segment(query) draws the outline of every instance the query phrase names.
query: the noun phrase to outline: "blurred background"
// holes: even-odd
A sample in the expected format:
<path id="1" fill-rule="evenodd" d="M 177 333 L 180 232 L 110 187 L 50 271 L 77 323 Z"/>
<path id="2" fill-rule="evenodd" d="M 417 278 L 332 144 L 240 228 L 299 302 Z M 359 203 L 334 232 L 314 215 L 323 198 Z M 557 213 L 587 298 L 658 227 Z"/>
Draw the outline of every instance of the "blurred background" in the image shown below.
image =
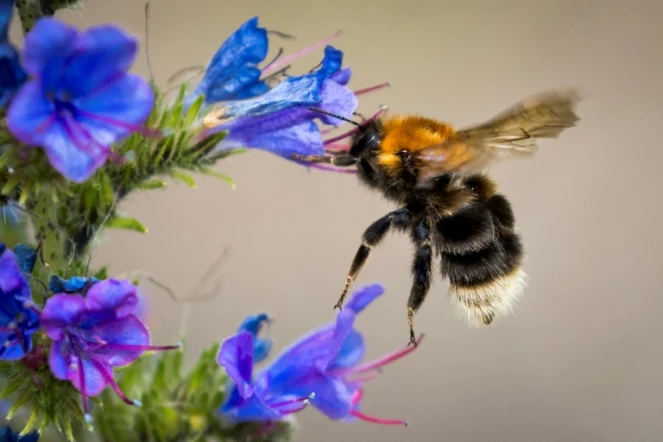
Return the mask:
<path id="1" fill-rule="evenodd" d="M 331 422 L 311 408 L 299 414 L 298 441 L 317 442 L 347 441 L 644 442 L 663 440 L 663 350 L 663 301 L 660 164 L 663 159 L 660 130 L 663 120 L 663 3 L 655 1 L 509 1 L 283 0 L 277 1 L 151 0 L 149 58 L 160 86 L 180 68 L 206 64 L 221 42 L 247 19 L 258 14 L 261 26 L 296 35 L 296 40 L 273 40 L 272 53 L 281 45 L 290 53 L 342 29 L 345 34 L 333 44 L 345 51 L 345 64 L 353 68 L 352 88 L 358 89 L 389 80 L 393 87 L 361 98 L 359 111 L 368 115 L 387 103 L 391 112 L 418 113 L 463 126 L 485 120 L 524 97 L 547 88 L 577 86 L 588 96 L 577 110 L 583 121 L 556 141 L 544 141 L 534 159 L 499 163 L 492 171 L 514 208 L 527 252 L 528 289 L 511 316 L 486 329 L 475 330 L 455 318 L 447 293 L 447 283 L 438 276 L 416 320 L 417 330 L 428 335 L 416 353 L 390 366 L 367 387 L 362 411 L 382 417 L 410 419 L 409 428 Z M 305 332 L 333 319 L 333 307 L 364 229 L 393 207 L 358 185 L 354 176 L 306 169 L 263 152 L 254 151 L 220 162 L 218 170 L 235 178 L 236 190 L 214 179 L 199 177 L 196 191 L 173 181 L 165 191 L 133 195 L 121 208 L 148 226 L 149 235 L 111 231 L 102 238 L 94 257 L 95 264 L 108 264 L 115 276 L 138 269 L 149 274 L 185 298 L 209 266 L 227 247 L 230 252 L 217 274 L 223 285 L 209 300 L 193 304 L 185 327 L 188 335 L 187 359 L 192 362 L 203 348 L 230 335 L 247 314 L 265 311 L 276 317 L 270 331 L 279 349 Z M 360 316 L 357 324 L 366 337 L 369 358 L 400 348 L 407 343 L 406 303 L 410 288 L 411 245 L 405 236 L 390 235 L 370 258 L 354 287 L 379 281 L 388 292 Z M 84 11 L 67 11 L 59 17 L 80 26 L 113 21 L 144 40 L 144 2 L 135 0 L 86 1 Z M 152 285 L 148 289 L 154 342 L 165 344 L 177 341 L 184 307 Z M 321 51 L 297 61 L 291 72 L 305 72 L 320 61 Z M 134 71 L 147 75 L 144 45 Z"/>

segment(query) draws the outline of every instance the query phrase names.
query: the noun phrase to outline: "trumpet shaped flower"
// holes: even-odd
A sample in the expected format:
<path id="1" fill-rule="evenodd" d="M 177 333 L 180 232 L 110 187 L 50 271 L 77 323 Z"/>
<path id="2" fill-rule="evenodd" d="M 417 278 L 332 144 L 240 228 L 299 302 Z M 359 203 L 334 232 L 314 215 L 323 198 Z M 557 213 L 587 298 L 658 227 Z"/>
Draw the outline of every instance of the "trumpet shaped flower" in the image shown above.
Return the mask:
<path id="1" fill-rule="evenodd" d="M 411 353 L 416 347 L 407 347 L 384 356 L 372 362 L 361 363 L 366 349 L 363 336 L 354 326 L 357 315 L 384 292 L 384 288 L 376 283 L 354 292 L 346 306 L 337 316 L 335 323 L 316 329 L 293 343 L 260 373 L 253 375 L 255 359 L 254 352 L 256 336 L 249 331 L 244 330 L 224 342 L 219 353 L 218 361 L 226 370 L 233 383 L 228 397 L 221 408 L 221 414 L 230 419 L 243 421 L 277 420 L 302 409 L 309 403 L 332 420 L 359 420 L 388 425 L 405 425 L 407 421 L 395 419 L 384 419 L 365 414 L 360 409 L 365 384 L 376 376 L 379 369 Z"/>

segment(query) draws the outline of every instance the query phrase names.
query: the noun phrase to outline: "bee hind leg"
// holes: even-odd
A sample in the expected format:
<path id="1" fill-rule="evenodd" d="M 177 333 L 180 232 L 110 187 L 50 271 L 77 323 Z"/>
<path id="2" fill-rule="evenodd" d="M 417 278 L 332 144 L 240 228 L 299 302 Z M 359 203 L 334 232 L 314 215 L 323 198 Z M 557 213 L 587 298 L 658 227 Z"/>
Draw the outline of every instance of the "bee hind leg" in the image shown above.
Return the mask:
<path id="1" fill-rule="evenodd" d="M 432 271 L 432 249 L 430 243 L 430 229 L 428 223 L 423 219 L 413 227 L 411 233 L 411 238 L 415 246 L 415 254 L 412 266 L 413 283 L 407 306 L 408 310 L 409 340 L 409 345 L 417 345 L 414 329 L 414 315 L 423 303 L 429 291 Z"/>
<path id="2" fill-rule="evenodd" d="M 353 260 L 346 278 L 345 286 L 339 299 L 334 308 L 341 309 L 348 292 L 352 284 L 357 277 L 370 255 L 373 248 L 377 246 L 384 238 L 389 231 L 394 227 L 400 230 L 405 230 L 411 225 L 411 211 L 407 208 L 402 208 L 391 212 L 373 223 L 364 232 L 362 238 L 362 243 L 357 251 Z"/>

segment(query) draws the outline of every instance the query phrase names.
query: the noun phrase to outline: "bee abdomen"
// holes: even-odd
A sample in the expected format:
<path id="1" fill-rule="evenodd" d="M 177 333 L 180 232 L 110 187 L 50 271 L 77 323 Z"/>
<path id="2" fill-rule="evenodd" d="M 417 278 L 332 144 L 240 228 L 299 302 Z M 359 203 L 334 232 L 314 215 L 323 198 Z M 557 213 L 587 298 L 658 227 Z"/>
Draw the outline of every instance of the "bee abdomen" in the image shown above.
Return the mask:
<path id="1" fill-rule="evenodd" d="M 526 276 L 522 270 L 523 250 L 519 235 L 514 231 L 514 217 L 509 202 L 501 194 L 495 194 L 485 199 L 481 199 L 460 211 L 439 220 L 437 227 L 437 247 L 441 257 L 441 265 L 442 277 L 449 277 L 451 297 L 460 314 L 472 324 L 477 326 L 491 324 L 495 318 L 502 316 L 509 312 L 514 303 L 522 293 L 525 285 Z"/>

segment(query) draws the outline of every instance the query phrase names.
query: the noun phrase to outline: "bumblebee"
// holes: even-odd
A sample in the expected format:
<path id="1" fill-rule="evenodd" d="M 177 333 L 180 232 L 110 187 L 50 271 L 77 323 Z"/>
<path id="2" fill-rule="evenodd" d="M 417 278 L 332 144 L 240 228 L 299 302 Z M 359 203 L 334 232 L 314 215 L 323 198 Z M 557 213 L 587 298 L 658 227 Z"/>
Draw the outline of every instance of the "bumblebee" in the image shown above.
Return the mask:
<path id="1" fill-rule="evenodd" d="M 539 94 L 523 100 L 485 123 L 458 130 L 446 123 L 421 116 L 374 117 L 361 123 L 333 115 L 355 125 L 349 149 L 319 156 L 292 155 L 294 160 L 311 163 L 325 163 L 341 167 L 356 167 L 360 182 L 378 192 L 399 207 L 373 223 L 363 233 L 362 242 L 351 264 L 342 293 L 335 307 L 341 309 L 347 293 L 373 250 L 391 230 L 408 234 L 414 246 L 412 269 L 413 281 L 407 307 L 410 343 L 415 345 L 414 316 L 423 303 L 430 288 L 434 255 L 440 262 L 441 277 L 450 280 L 449 294 L 460 315 L 474 326 L 490 325 L 496 318 L 507 314 L 526 286 L 526 275 L 522 268 L 524 254 L 521 239 L 515 228 L 515 219 L 510 202 L 498 190 L 497 184 L 484 170 L 497 159 L 507 157 L 529 157 L 537 151 L 539 139 L 556 138 L 566 129 L 575 126 L 579 119 L 574 109 L 580 97 L 575 90 L 559 90 Z"/>

